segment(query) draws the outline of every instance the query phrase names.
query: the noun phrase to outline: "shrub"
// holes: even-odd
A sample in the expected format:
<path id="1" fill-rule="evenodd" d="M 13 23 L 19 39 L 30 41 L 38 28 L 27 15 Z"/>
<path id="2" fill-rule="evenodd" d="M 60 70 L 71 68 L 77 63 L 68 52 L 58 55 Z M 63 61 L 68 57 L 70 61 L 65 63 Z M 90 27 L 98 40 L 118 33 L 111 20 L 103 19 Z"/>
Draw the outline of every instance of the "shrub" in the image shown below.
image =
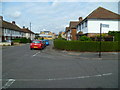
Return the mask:
<path id="1" fill-rule="evenodd" d="M 22 43 L 30 43 L 30 40 L 26 38 L 21 38 L 20 41 Z"/>
<path id="2" fill-rule="evenodd" d="M 20 43 L 20 39 L 14 39 L 13 42 L 17 42 Z"/>
<path id="3" fill-rule="evenodd" d="M 17 38 L 19 39 L 14 39 L 13 42 L 26 43 L 30 43 L 31 42 L 30 38 L 26 39 L 28 38 Z"/>
<path id="4" fill-rule="evenodd" d="M 80 39 L 78 40 L 83 41 L 92 41 L 92 39 L 86 36 L 82 36 L 78 38 Z"/>
<path id="5" fill-rule="evenodd" d="M 67 50 L 83 51 L 92 51 L 93 52 L 100 51 L 100 42 L 96 41 L 70 41 L 58 40 L 54 40 L 54 47 L 58 49 Z M 101 44 L 101 48 L 102 46 L 101 51 L 118 51 L 118 42 L 108 42 L 110 41 L 106 42 L 103 41 Z"/>
<path id="6" fill-rule="evenodd" d="M 108 35 L 114 36 L 114 41 L 120 41 L 120 31 L 110 31 L 109 30 Z"/>
<path id="7" fill-rule="evenodd" d="M 64 38 L 56 38 L 58 39 L 54 39 L 57 40 L 67 40 Z"/>
<path id="8" fill-rule="evenodd" d="M 120 33 L 116 33 L 118 34 L 115 34 L 114 39 L 114 41 L 120 41 Z"/>

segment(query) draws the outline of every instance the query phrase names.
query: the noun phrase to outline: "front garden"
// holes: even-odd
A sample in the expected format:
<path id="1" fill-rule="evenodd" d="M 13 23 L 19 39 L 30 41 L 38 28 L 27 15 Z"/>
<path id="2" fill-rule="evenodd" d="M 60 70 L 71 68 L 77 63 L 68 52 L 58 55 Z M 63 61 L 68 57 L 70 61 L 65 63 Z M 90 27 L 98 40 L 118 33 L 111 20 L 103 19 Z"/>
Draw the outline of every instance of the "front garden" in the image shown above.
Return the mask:
<path id="1" fill-rule="evenodd" d="M 54 40 L 54 48 L 58 49 L 67 50 L 75 51 L 90 52 L 96 52 L 100 51 L 100 43 L 99 36 L 98 36 L 96 41 L 86 36 L 82 36 L 82 37 L 78 39 L 80 40 L 73 41 L 69 41 L 61 39 L 58 39 Z M 119 40 L 120 42 L 120 36 L 119 38 L 120 34 L 119 32 L 117 33 L 113 32 L 109 32 L 109 34 L 113 35 L 114 36 L 114 40 L 112 41 L 104 41 L 104 37 L 102 37 L 101 46 L 101 51 L 104 52 L 113 52 L 113 51 L 115 52 L 120 51 L 120 45 Z M 113 33 L 115 34 L 111 34 L 111 33 Z"/>

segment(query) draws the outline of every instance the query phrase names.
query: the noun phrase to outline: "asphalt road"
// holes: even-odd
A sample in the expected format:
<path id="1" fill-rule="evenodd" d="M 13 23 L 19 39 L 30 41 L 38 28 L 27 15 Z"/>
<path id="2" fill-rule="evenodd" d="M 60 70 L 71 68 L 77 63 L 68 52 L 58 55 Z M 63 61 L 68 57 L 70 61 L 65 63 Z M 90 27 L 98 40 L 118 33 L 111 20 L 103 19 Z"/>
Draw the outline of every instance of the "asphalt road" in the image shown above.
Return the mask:
<path id="1" fill-rule="evenodd" d="M 95 53 L 80 53 L 61 51 L 53 49 L 52 50 L 53 45 L 48 46 L 43 50 L 30 50 L 29 48 L 29 44 L 25 44 L 27 45 L 4 47 L 2 52 L 3 52 L 2 56 L 3 56 L 2 64 L 3 66 L 2 70 L 3 80 L 3 88 L 117 88 L 118 86 L 118 65 L 117 54 L 109 54 L 109 56 L 105 58 L 103 58 L 108 55 L 106 53 L 102 59 L 98 58 L 97 54 Z"/>

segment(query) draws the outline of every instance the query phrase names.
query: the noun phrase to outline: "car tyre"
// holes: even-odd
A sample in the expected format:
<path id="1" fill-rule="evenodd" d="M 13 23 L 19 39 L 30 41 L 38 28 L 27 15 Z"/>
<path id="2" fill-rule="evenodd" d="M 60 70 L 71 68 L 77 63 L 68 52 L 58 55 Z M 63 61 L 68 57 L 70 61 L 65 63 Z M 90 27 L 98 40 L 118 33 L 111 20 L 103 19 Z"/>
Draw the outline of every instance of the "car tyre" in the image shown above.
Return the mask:
<path id="1" fill-rule="evenodd" d="M 33 50 L 33 48 L 30 48 L 30 50 Z"/>

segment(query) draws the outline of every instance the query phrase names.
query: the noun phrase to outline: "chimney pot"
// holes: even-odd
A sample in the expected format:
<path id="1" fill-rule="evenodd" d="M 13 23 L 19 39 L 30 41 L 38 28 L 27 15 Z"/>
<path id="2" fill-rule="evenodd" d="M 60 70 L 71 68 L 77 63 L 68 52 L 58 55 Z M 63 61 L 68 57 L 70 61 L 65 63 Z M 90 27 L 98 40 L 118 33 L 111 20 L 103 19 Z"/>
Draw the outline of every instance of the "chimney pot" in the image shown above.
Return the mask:
<path id="1" fill-rule="evenodd" d="M 3 20 L 3 16 L 0 16 L 0 20 Z"/>
<path id="2" fill-rule="evenodd" d="M 22 27 L 25 28 L 25 26 Z"/>
<path id="3" fill-rule="evenodd" d="M 15 24 L 15 21 L 12 21 L 12 24 Z"/>
<path id="4" fill-rule="evenodd" d="M 79 17 L 79 21 L 82 21 L 82 17 Z"/>

